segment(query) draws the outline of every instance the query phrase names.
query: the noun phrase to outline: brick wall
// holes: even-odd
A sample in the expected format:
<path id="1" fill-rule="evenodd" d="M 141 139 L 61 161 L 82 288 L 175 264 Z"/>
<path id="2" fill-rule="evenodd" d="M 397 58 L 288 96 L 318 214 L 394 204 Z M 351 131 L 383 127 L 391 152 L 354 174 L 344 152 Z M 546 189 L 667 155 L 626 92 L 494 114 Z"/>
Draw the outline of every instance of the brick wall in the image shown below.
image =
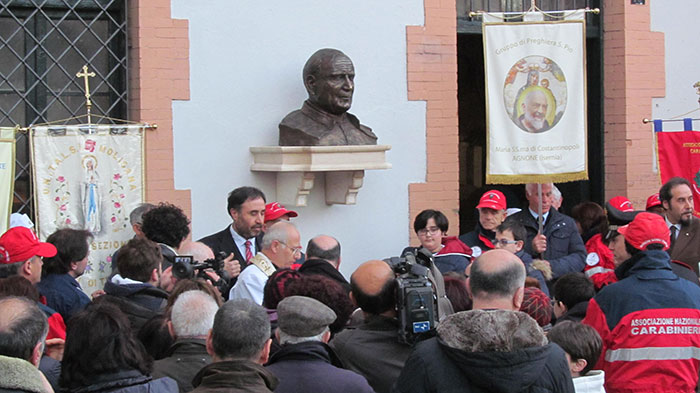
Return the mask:
<path id="1" fill-rule="evenodd" d="M 643 118 L 652 116 L 652 97 L 661 97 L 665 95 L 664 34 L 650 31 L 650 5 L 631 5 L 628 1 L 604 0 L 604 35 L 605 131 L 604 135 L 605 177 L 605 199 L 618 195 L 625 195 L 631 200 L 637 209 L 644 208 L 647 197 L 657 191 L 660 186 L 659 175 L 652 173 L 653 157 L 653 135 L 650 126 L 640 123 Z"/>
<path id="2" fill-rule="evenodd" d="M 146 200 L 150 202 L 168 201 L 182 208 L 191 217 L 191 199 L 189 190 L 174 190 L 172 100 L 189 100 L 189 54 L 188 21 L 171 19 L 170 0 L 137 0 L 129 2 L 129 66 L 130 107 L 129 120 L 158 124 L 157 130 L 148 131 L 146 135 Z"/>
<path id="3" fill-rule="evenodd" d="M 414 183 L 409 185 L 409 231 L 411 244 L 419 244 L 412 228 L 413 219 L 421 211 L 428 208 L 440 210 L 446 215 L 450 223 L 449 234 L 459 235 L 459 169 L 458 148 L 459 142 L 458 129 L 456 4 L 454 0 L 425 0 L 425 26 L 407 26 L 407 62 L 408 96 L 409 100 L 426 100 L 426 142 L 427 170 L 425 183 Z"/>

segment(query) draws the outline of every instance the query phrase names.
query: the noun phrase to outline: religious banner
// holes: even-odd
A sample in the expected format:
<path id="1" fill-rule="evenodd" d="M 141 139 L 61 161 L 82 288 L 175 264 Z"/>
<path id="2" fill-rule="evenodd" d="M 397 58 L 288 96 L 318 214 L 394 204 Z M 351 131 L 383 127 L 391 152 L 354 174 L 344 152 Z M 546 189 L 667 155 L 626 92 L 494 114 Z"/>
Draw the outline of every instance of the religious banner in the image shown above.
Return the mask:
<path id="1" fill-rule="evenodd" d="M 0 191 L 0 220 L 0 234 L 4 233 L 9 227 L 9 223 L 12 207 L 14 187 L 15 167 L 15 128 L 0 127 Z"/>
<path id="2" fill-rule="evenodd" d="M 585 30 L 584 11 L 573 12 L 567 20 L 544 21 L 504 22 L 504 18 L 484 13 L 483 33 L 486 83 L 487 145 L 486 183 L 505 184 L 561 182 L 587 179 L 587 131 L 585 55 Z"/>
<path id="3" fill-rule="evenodd" d="M 32 160 L 37 234 L 43 241 L 57 229 L 64 228 L 82 229 L 90 231 L 94 237 L 90 245 L 89 264 L 84 274 L 78 280 L 87 294 L 102 288 L 105 280 L 111 273 L 111 255 L 134 235 L 129 220 L 129 213 L 143 201 L 144 194 L 143 135 L 144 127 L 140 125 L 77 125 L 72 126 L 40 126 L 31 128 Z"/>
<path id="4" fill-rule="evenodd" d="M 693 194 L 694 206 L 694 215 L 700 217 L 700 132 L 696 131 L 683 131 L 681 132 L 656 132 L 657 137 L 658 155 L 658 166 L 662 184 L 665 183 L 673 177 L 681 177 L 686 179 L 690 182 Z"/>

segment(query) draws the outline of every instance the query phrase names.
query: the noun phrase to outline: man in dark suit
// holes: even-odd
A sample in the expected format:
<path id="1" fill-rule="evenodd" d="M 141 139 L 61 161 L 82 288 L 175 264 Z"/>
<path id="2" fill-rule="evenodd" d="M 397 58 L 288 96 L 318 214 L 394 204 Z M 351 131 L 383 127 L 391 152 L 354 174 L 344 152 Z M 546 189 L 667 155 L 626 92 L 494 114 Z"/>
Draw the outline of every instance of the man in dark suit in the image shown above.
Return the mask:
<path id="1" fill-rule="evenodd" d="M 693 216 L 694 205 L 692 189 L 689 180 L 675 176 L 662 186 L 659 193 L 659 197 L 665 210 L 666 223 L 671 233 L 671 246 L 668 251 L 672 260 L 680 261 L 687 265 L 697 274 L 699 270 L 700 256 L 700 220 Z"/>
<path id="2" fill-rule="evenodd" d="M 521 223 L 527 230 L 527 239 L 524 245 L 525 251 L 535 259 L 542 260 L 537 265 L 547 265 L 551 271 L 551 280 L 555 280 L 564 274 L 583 271 L 586 264 L 586 249 L 573 219 L 559 212 L 555 209 L 550 209 L 552 198 L 552 183 L 542 184 L 542 199 L 541 203 L 537 190 L 537 184 L 526 184 L 526 197 L 528 201 L 528 208 L 509 217 L 508 220 L 514 220 Z M 542 233 L 539 230 L 538 213 L 540 202 L 543 221 Z M 548 281 L 548 285 L 553 285 L 553 281 Z"/>
<path id="3" fill-rule="evenodd" d="M 257 188 L 244 186 L 234 190 L 229 194 L 227 209 L 233 223 L 221 231 L 198 240 L 210 247 L 216 255 L 222 250 L 229 255 L 233 254 L 235 260 L 239 263 L 242 271 L 248 265 L 248 261 L 259 251 L 263 228 L 266 201 L 263 192 Z"/>

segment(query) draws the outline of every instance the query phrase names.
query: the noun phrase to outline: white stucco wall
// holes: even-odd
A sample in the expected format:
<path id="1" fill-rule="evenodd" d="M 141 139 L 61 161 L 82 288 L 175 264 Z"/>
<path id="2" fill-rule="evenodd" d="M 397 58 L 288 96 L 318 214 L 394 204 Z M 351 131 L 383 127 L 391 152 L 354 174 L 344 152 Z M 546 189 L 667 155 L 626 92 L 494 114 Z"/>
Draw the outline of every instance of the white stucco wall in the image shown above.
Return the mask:
<path id="1" fill-rule="evenodd" d="M 306 97 L 301 75 L 303 64 L 316 49 L 327 47 L 340 49 L 353 60 L 356 72 L 354 101 L 350 111 L 379 136 L 378 143 L 392 145 L 387 157 L 394 169 L 367 172 L 355 206 L 325 205 L 323 179 L 318 179 L 310 196 L 308 206 L 296 208 L 300 216 L 292 220 L 300 229 L 303 246 L 313 236 L 324 233 L 337 237 L 342 245 L 342 272 L 347 276 L 363 261 L 397 255 L 408 242 L 408 183 L 425 181 L 425 102 L 407 101 L 406 60 L 406 25 L 424 24 L 423 2 L 419 0 L 403 0 L 335 2 L 322 0 L 296 1 L 215 1 L 172 0 L 172 18 L 189 19 L 190 59 L 190 101 L 173 102 L 176 189 L 191 189 L 193 238 L 197 239 L 224 228 L 231 221 L 226 212 L 226 196 L 232 189 L 245 185 L 256 186 L 264 191 L 269 202 L 276 200 L 275 175 L 249 171 L 251 157 L 248 146 L 277 145 L 279 121 L 289 112 L 299 108 Z"/>
<path id="2" fill-rule="evenodd" d="M 696 0 L 677 0 L 671 1 L 651 0 L 651 30 L 663 32 L 665 36 L 665 69 L 666 97 L 654 99 L 652 114 L 654 119 L 670 119 L 694 110 L 696 111 L 682 117 L 700 118 L 700 105 L 693 84 L 700 80 L 700 45 L 697 40 L 700 35 L 700 23 L 696 20 L 700 14 L 700 2 Z M 669 122 L 664 124 L 664 130 L 683 130 L 683 122 Z M 694 130 L 700 130 L 700 121 L 693 121 Z"/>

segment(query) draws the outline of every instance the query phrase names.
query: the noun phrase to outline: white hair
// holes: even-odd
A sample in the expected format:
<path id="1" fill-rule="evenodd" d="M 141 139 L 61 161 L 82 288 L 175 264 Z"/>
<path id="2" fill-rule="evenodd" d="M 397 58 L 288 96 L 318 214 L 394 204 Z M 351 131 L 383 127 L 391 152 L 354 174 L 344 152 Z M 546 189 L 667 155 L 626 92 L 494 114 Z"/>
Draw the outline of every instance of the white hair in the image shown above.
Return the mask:
<path id="1" fill-rule="evenodd" d="M 191 290 L 182 293 L 177 299 L 174 304 L 171 313 L 171 319 L 175 336 L 178 338 L 206 336 L 213 325 L 215 315 L 219 308 L 216 302 L 210 295 L 203 291 L 197 290 Z"/>
<path id="2" fill-rule="evenodd" d="M 269 227 L 267 231 L 264 233 L 263 238 L 261 244 L 261 249 L 269 249 L 275 240 L 281 243 L 286 244 L 292 229 L 296 230 L 296 226 L 293 224 L 285 221 L 281 221 L 276 223 Z"/>
<path id="3" fill-rule="evenodd" d="M 535 195 L 537 192 L 537 184 L 539 183 L 528 183 L 525 185 L 526 193 L 529 195 Z M 542 183 L 542 185 L 549 185 L 553 187 L 553 183 Z"/>
<path id="4" fill-rule="evenodd" d="M 309 337 L 299 337 L 288 334 L 278 328 L 279 339 L 280 345 L 291 344 L 296 344 L 304 342 L 309 342 L 316 341 L 321 342 L 325 333 L 330 331 L 327 326 L 322 333 L 317 335 Z"/>
<path id="5" fill-rule="evenodd" d="M 561 200 L 562 196 L 562 194 L 560 190 L 558 189 L 556 185 L 553 185 L 552 188 L 552 195 L 555 201 L 557 201 Z"/>

